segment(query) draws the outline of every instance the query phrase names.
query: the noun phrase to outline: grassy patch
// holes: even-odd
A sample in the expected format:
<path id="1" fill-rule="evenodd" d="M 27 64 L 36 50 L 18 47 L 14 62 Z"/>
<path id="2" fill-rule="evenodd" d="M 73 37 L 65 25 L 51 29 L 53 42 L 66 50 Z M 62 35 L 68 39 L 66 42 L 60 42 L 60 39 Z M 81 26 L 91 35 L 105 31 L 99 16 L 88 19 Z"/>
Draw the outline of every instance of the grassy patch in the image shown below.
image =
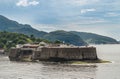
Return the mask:
<path id="1" fill-rule="evenodd" d="M 84 64 L 97 63 L 112 63 L 109 61 L 99 59 L 97 60 L 87 60 L 75 61 L 69 61 L 66 63 L 73 64 Z"/>

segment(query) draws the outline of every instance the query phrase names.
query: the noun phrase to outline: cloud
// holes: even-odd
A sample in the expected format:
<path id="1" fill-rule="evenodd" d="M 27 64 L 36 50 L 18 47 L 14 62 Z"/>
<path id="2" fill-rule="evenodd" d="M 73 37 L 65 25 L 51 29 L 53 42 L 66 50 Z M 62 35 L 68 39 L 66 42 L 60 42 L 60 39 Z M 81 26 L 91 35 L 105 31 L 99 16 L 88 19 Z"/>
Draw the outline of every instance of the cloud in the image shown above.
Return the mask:
<path id="1" fill-rule="evenodd" d="M 30 5 L 36 5 L 40 3 L 36 1 L 35 1 L 29 2 Z"/>
<path id="2" fill-rule="evenodd" d="M 72 3 L 75 4 L 80 5 L 84 5 L 88 4 L 87 0 L 72 0 Z"/>
<path id="3" fill-rule="evenodd" d="M 87 0 L 68 0 L 69 3 L 73 5 L 80 6 L 91 4 L 98 2 L 100 0 L 89 0 L 91 1 Z"/>
<path id="4" fill-rule="evenodd" d="M 118 13 L 110 12 L 108 13 L 104 16 L 111 17 L 115 17 L 120 16 L 120 14 Z"/>
<path id="5" fill-rule="evenodd" d="M 92 12 L 97 10 L 93 8 L 89 9 L 83 9 L 80 11 L 82 15 L 83 14 L 88 12 Z"/>
<path id="6" fill-rule="evenodd" d="M 37 1 L 33 1 L 23 0 L 19 0 L 16 4 L 17 6 L 21 6 L 26 7 L 32 5 L 38 5 L 40 3 Z"/>
<path id="7" fill-rule="evenodd" d="M 68 30 L 66 31 L 73 30 L 79 30 L 79 29 L 83 30 L 81 29 L 83 27 L 87 27 L 88 25 L 88 27 L 91 25 L 98 24 L 102 24 L 108 21 L 104 20 L 105 19 L 99 19 L 95 18 L 97 19 L 93 18 L 89 18 L 87 19 L 81 20 L 83 19 L 76 21 L 78 22 L 74 21 L 68 21 L 66 22 L 65 20 L 65 23 L 61 22 L 60 24 L 46 24 L 42 23 L 34 25 L 33 26 L 39 30 L 50 32 L 50 31 L 59 30 Z M 89 30 L 90 28 L 87 29 Z M 80 28 L 78 27 L 82 27 Z M 77 27 L 76 28 L 76 26 L 77 26 Z"/>

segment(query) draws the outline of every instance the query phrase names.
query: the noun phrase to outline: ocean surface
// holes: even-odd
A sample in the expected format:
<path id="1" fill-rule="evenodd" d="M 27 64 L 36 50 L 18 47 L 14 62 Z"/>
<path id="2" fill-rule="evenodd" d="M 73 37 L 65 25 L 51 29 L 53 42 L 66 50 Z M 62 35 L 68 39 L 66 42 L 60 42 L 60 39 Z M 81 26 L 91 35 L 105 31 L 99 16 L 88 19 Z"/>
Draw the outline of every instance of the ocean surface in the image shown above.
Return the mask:
<path id="1" fill-rule="evenodd" d="M 97 49 L 97 53 L 99 58 L 104 60 L 108 60 L 112 62 L 113 63 L 108 63 L 94 64 L 84 65 L 86 66 L 80 65 L 73 65 L 65 64 L 55 63 L 39 62 L 35 63 L 31 62 L 13 62 L 9 61 L 8 57 L 4 56 L 0 56 L 0 79 L 120 79 L 120 45 L 96 45 Z M 93 66 L 94 65 L 96 66 Z"/>

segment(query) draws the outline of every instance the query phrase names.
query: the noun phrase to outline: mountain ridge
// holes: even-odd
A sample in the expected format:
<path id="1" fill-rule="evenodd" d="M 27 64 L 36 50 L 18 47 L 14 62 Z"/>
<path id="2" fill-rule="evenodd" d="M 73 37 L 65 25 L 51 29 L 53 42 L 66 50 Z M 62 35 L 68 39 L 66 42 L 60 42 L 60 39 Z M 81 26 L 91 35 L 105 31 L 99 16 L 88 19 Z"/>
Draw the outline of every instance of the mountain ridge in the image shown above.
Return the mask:
<path id="1" fill-rule="evenodd" d="M 117 44 L 118 42 L 118 41 L 110 37 L 97 34 L 93 33 L 84 32 L 70 31 L 71 32 L 78 35 L 79 36 L 86 42 L 90 44 Z"/>
<path id="2" fill-rule="evenodd" d="M 58 31 L 53 31 L 45 35 L 43 38 L 47 39 L 51 41 L 59 40 L 65 43 L 70 44 L 76 45 L 79 46 L 83 45 L 87 45 L 87 43 L 82 40 L 82 38 L 77 35 L 67 31 L 61 30 L 56 30 Z"/>
<path id="3" fill-rule="evenodd" d="M 32 35 L 32 34 L 36 37 L 42 37 L 45 33 L 46 35 L 46 32 L 40 31 L 37 30 L 31 27 L 30 25 L 26 24 L 21 24 L 15 21 L 9 19 L 1 15 L 0 16 L 0 31 L 4 31 L 13 32 L 22 33 L 28 35 Z"/>
<path id="4" fill-rule="evenodd" d="M 69 44 L 80 45 L 86 45 L 85 41 L 86 42 L 89 44 L 93 43 L 94 44 L 109 44 L 113 43 L 111 44 L 116 44 L 118 43 L 115 39 L 108 37 L 96 34 L 89 33 L 85 33 L 84 31 L 84 33 L 80 32 L 79 33 L 75 31 L 67 31 L 59 30 L 47 33 L 47 32 L 42 31 L 38 31 L 38 30 L 31 27 L 31 25 L 25 24 L 21 24 L 15 21 L 9 19 L 1 15 L 0 16 L 0 31 L 6 31 L 11 32 L 20 33 L 28 35 L 28 36 L 33 35 L 38 38 L 43 38 L 53 41 L 57 40 L 64 41 Z"/>

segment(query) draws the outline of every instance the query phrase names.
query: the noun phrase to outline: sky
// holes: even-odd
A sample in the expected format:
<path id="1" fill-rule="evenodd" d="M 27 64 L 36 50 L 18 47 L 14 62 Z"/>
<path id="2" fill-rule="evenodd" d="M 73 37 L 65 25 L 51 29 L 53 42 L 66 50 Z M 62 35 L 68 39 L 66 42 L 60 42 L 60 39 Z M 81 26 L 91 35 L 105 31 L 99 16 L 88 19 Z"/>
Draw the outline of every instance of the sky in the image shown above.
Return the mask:
<path id="1" fill-rule="evenodd" d="M 101 35 L 108 36 L 112 37 L 118 40 L 120 40 L 120 6 L 120 0 L 0 0 L 0 15 L 2 15 L 8 17 L 8 18 L 16 21 L 23 24 L 30 24 L 32 27 L 41 31 L 45 31 L 48 32 L 56 30 L 76 31 L 85 32 L 89 32 L 96 33 Z"/>

